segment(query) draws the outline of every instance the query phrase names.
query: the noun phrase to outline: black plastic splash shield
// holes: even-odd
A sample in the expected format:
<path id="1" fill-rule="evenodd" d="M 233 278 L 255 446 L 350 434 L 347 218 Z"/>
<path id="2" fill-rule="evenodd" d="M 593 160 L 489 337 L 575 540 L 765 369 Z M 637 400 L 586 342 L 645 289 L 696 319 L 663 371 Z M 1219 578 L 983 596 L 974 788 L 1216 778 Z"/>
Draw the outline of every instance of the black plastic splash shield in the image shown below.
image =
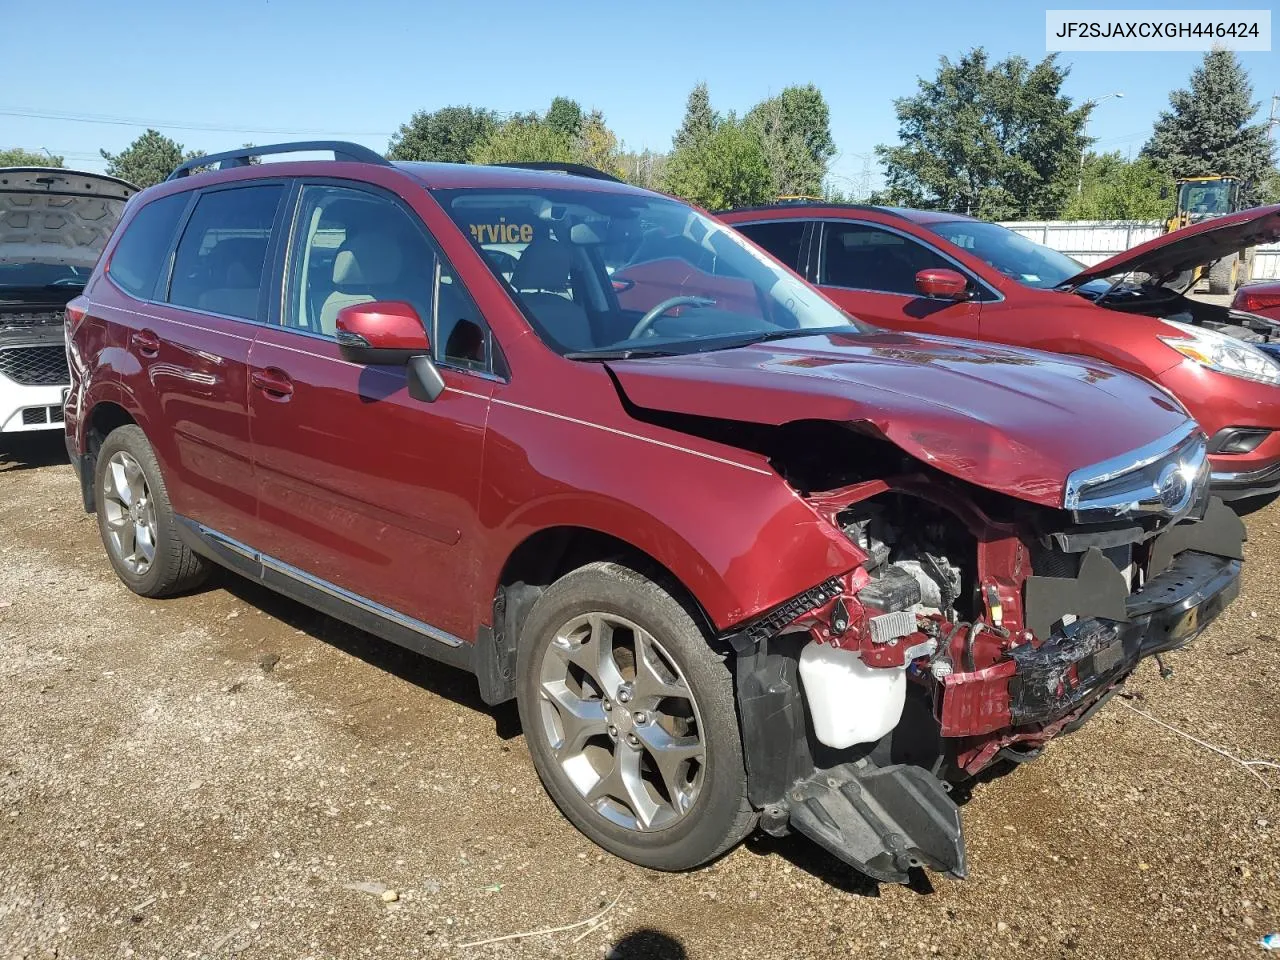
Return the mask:
<path id="1" fill-rule="evenodd" d="M 879 767 L 865 760 L 818 771 L 791 786 L 787 794 L 791 825 L 844 862 L 875 879 L 885 882 L 906 883 L 913 867 L 928 867 L 960 879 L 966 877 L 967 867 L 960 812 L 939 779 L 921 767 L 906 765 Z"/>

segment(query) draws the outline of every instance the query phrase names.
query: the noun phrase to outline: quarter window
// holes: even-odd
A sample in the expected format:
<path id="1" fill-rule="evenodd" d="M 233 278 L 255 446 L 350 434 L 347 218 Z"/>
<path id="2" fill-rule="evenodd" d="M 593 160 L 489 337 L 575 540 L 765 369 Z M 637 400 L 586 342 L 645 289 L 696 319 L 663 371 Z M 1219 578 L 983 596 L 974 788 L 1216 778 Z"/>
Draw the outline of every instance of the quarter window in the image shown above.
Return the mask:
<path id="1" fill-rule="evenodd" d="M 825 223 L 819 283 L 848 288 L 916 296 L 915 276 L 921 270 L 929 268 L 955 268 L 952 263 L 919 242 L 899 234 L 867 225 L 836 221 Z"/>
<path id="2" fill-rule="evenodd" d="M 127 225 L 111 256 L 106 272 L 121 289 L 137 298 L 150 299 L 154 294 L 156 285 L 163 271 L 175 230 L 190 198 L 188 191 L 160 198 L 143 206 Z"/>
<path id="3" fill-rule="evenodd" d="M 783 221 L 734 225 L 735 228 L 793 270 L 801 270 L 800 258 L 805 231 L 806 221 L 797 219 Z"/>
<path id="4" fill-rule="evenodd" d="M 232 317 L 258 320 L 261 289 L 272 226 L 284 188 L 278 183 L 211 191 L 201 196 L 189 220 L 177 249 L 168 300 L 173 304 Z"/>
<path id="5" fill-rule="evenodd" d="M 412 305 L 422 320 L 438 362 L 479 371 L 491 371 L 495 349 L 489 329 L 469 293 L 413 217 L 397 203 L 366 191 L 311 183 L 303 188 L 297 216 L 283 320 L 285 326 L 327 337 L 335 337 L 339 312 L 347 306 L 376 301 L 402 301 Z"/>

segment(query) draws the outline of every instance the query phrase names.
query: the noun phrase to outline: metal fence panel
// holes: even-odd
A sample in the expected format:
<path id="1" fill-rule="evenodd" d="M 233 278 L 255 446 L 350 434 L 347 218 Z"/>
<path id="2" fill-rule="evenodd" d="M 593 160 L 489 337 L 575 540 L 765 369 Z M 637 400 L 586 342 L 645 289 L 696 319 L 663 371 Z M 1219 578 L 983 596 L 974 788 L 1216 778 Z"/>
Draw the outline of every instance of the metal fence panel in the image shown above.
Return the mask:
<path id="1" fill-rule="evenodd" d="M 1028 238 L 1072 257 L 1087 265 L 1092 265 L 1136 245 L 1159 236 L 1163 233 L 1164 225 L 1162 221 L 1016 221 L 1003 223 L 1006 227 Z M 1252 272 L 1251 279 L 1280 279 L 1280 242 L 1257 247 Z"/>

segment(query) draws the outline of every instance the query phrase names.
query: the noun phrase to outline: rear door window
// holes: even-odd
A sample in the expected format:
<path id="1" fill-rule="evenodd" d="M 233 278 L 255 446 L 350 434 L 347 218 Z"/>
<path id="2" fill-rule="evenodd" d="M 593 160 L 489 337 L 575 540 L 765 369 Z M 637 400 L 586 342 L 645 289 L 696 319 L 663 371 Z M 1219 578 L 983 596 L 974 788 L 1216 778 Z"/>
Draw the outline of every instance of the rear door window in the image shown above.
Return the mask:
<path id="1" fill-rule="evenodd" d="M 823 231 L 819 283 L 839 287 L 912 296 L 919 296 L 915 283 L 916 273 L 927 268 L 955 268 L 951 262 L 914 239 L 870 225 L 838 221 L 828 221 Z"/>
<path id="2" fill-rule="evenodd" d="M 173 304 L 220 315 L 253 320 L 259 319 L 261 293 L 272 226 L 284 191 L 282 184 L 263 184 L 206 192 L 200 197 L 183 233 L 176 252 L 168 300 Z"/>
<path id="3" fill-rule="evenodd" d="M 145 205 L 128 223 L 111 256 L 106 272 L 116 285 L 134 297 L 147 300 L 153 297 L 158 280 L 163 272 L 177 226 L 190 198 L 190 192 L 182 192 L 157 199 Z"/>
<path id="4" fill-rule="evenodd" d="M 802 267 L 800 262 L 807 221 L 796 219 L 762 223 L 732 224 L 733 228 L 745 235 L 791 269 L 800 271 Z"/>

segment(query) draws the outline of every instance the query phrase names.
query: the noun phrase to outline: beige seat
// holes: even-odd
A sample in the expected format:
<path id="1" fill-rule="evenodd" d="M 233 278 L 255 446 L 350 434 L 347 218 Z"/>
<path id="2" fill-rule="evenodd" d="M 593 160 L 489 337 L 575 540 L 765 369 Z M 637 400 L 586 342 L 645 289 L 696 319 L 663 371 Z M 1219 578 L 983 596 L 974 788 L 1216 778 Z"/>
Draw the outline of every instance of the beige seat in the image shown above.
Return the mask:
<path id="1" fill-rule="evenodd" d="M 334 290 L 325 299 L 321 308 L 319 322 L 321 332 L 331 336 L 336 333 L 337 315 L 344 307 L 373 301 L 404 298 L 397 289 L 402 275 L 403 258 L 398 242 L 383 234 L 372 230 L 347 237 L 335 257 L 332 272 Z"/>

